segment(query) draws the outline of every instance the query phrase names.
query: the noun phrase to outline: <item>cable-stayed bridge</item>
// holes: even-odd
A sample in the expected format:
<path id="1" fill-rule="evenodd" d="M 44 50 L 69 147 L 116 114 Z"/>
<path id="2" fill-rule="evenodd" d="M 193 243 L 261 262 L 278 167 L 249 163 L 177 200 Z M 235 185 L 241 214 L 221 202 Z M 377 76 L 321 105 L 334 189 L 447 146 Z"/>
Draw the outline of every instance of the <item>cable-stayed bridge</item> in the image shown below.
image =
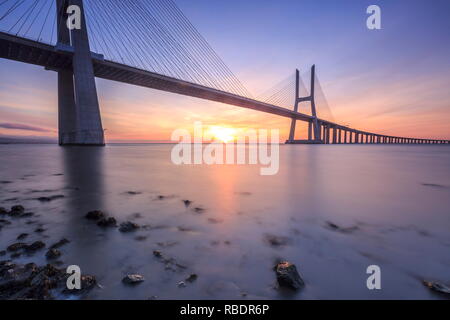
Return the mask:
<path id="1" fill-rule="evenodd" d="M 308 79 L 309 91 L 305 86 L 298 71 L 291 77 L 275 86 L 260 97 L 254 97 L 230 70 L 172 0 L 0 0 L 0 58 L 8 59 L 41 66 L 58 73 L 59 144 L 64 145 L 104 145 L 104 136 L 95 81 L 95 77 L 171 92 L 278 115 L 292 119 L 288 143 L 411 143 L 442 144 L 450 141 L 405 137 L 396 137 L 355 129 L 335 122 L 322 91 L 313 65 Z M 296 123 L 300 120 L 308 123 L 308 136 L 302 140 L 295 140 Z M 80 28 L 70 29 L 67 24 L 77 13 L 73 8 L 80 8 Z M 298 112 L 301 103 L 309 103 L 310 114 Z"/>

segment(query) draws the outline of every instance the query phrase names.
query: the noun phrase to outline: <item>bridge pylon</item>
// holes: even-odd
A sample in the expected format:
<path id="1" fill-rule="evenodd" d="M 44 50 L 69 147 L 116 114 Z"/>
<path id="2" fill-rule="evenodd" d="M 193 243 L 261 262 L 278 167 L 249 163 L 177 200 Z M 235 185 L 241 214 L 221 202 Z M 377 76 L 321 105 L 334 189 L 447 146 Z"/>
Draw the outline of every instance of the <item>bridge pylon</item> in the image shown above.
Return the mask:
<path id="1" fill-rule="evenodd" d="M 310 95 L 305 97 L 299 97 L 299 69 L 296 70 L 296 82 L 295 93 L 294 112 L 298 112 L 298 106 L 300 102 L 309 101 L 311 106 L 311 111 L 312 119 L 308 123 L 308 140 L 296 140 L 295 135 L 296 123 L 297 119 L 292 118 L 291 123 L 289 138 L 286 142 L 288 144 L 319 144 L 324 142 L 321 139 L 321 133 L 316 111 L 315 102 L 315 64 L 311 68 Z"/>
<path id="2" fill-rule="evenodd" d="M 83 5 L 83 0 L 55 0 L 57 4 L 57 30 L 58 34 L 57 47 L 62 50 L 69 48 L 73 53 L 71 70 L 58 70 L 58 97 L 59 141 L 59 145 L 104 145 L 104 133 L 101 118 L 94 73 L 92 58 L 92 54 L 90 49 Z M 70 30 L 67 25 L 67 9 L 69 5 L 77 5 L 80 9 L 81 28 Z"/>

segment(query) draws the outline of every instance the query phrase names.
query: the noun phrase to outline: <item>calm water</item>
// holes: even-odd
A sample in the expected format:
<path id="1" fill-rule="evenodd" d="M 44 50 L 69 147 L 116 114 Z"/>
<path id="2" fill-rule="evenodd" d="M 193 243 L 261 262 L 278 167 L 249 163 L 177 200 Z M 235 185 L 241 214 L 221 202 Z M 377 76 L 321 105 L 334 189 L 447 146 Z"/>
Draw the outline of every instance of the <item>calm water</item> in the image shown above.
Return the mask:
<path id="1" fill-rule="evenodd" d="M 280 151 L 280 172 L 273 176 L 260 176 L 258 166 L 174 166 L 170 159 L 171 145 L 111 145 L 104 148 L 62 148 L 50 145 L 2 145 L 0 149 L 0 181 L 12 181 L 0 184 L 0 206 L 7 207 L 20 203 L 39 216 L 30 219 L 43 224 L 46 230 L 42 236 L 32 231 L 37 227 L 18 220 L 0 232 L 0 251 L 13 242 L 19 233 L 28 232 L 33 235 L 26 241 L 42 240 L 49 245 L 65 236 L 72 242 L 61 249 L 65 265 L 78 264 L 84 273 L 95 275 L 102 287 L 92 291 L 87 298 L 100 299 L 147 299 L 153 296 L 163 299 L 269 298 L 274 299 L 393 299 L 440 299 L 421 284 L 421 279 L 427 279 L 450 283 L 450 148 L 446 146 L 281 146 Z M 273 267 L 277 259 L 285 259 L 295 263 L 306 283 L 305 288 L 296 294 L 277 289 Z M 123 234 L 116 229 L 102 229 L 84 218 L 86 211 L 100 209 L 116 217 L 119 222 L 129 220 L 148 226 L 136 232 Z M 382 290 L 369 291 L 366 286 L 366 267 L 373 264 L 380 265 L 382 273 Z M 157 249 L 188 268 L 170 271 L 151 253 Z M 147 281 L 135 287 L 124 286 L 120 281 L 127 273 L 141 273 Z M 32 257 L 23 257 L 16 261 L 45 263 L 45 250 Z M 277 247 L 267 242 L 268 235 L 286 237 L 286 244 Z M 181 289 L 176 285 L 192 273 L 198 274 L 198 280 Z M 353 232 L 343 233 L 326 227 L 328 221 L 343 227 L 354 227 Z M 65 195 L 60 199 L 41 204 L 35 197 Z M 191 207 L 185 208 L 183 199 L 193 200 Z M 194 207 L 205 208 L 204 212 L 196 213 Z"/>

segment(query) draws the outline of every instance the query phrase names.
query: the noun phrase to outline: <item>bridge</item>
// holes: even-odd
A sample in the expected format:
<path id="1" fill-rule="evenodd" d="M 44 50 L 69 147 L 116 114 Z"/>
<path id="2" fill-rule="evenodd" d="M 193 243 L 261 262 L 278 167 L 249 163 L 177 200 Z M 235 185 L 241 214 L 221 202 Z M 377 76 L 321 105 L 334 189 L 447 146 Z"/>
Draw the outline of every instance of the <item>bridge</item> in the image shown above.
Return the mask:
<path id="1" fill-rule="evenodd" d="M 273 88 L 264 96 L 254 98 L 222 61 L 211 47 L 192 25 L 172 0 L 102 0 L 0 0 L 0 58 L 41 66 L 58 74 L 58 116 L 60 145 L 104 145 L 105 142 L 95 81 L 95 77 L 165 91 L 273 114 L 291 119 L 290 135 L 287 144 L 450 144 L 449 140 L 442 140 L 392 136 L 352 128 L 318 116 L 316 97 L 318 86 L 315 66 L 311 66 L 309 91 L 305 89 L 298 69 L 292 79 Z M 80 28 L 69 29 L 67 22 L 73 13 L 73 5 L 80 9 Z M 307 122 L 308 127 L 306 139 L 296 140 L 295 135 L 297 121 Z M 300 103 L 309 103 L 310 114 L 298 112 Z"/>

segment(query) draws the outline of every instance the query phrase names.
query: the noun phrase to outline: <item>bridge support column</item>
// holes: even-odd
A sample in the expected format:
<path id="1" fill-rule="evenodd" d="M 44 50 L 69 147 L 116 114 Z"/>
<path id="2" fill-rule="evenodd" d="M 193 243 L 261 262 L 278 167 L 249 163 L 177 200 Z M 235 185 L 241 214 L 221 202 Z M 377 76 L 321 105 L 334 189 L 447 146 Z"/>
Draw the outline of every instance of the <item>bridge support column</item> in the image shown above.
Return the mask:
<path id="1" fill-rule="evenodd" d="M 334 125 L 333 130 L 333 144 L 337 144 L 337 129 Z"/>
<path id="2" fill-rule="evenodd" d="M 92 59 L 89 43 L 84 11 L 83 6 L 83 0 L 57 0 L 58 19 L 64 19 L 59 24 L 58 33 L 58 44 L 69 44 L 69 32 L 66 26 L 66 16 L 62 14 L 66 11 L 67 4 L 80 6 L 81 12 L 81 28 L 72 30 L 71 37 L 73 50 L 72 71 L 60 71 L 58 77 L 58 83 L 60 131 L 60 145 L 104 145 L 104 133 L 102 125 L 95 81 Z"/>

